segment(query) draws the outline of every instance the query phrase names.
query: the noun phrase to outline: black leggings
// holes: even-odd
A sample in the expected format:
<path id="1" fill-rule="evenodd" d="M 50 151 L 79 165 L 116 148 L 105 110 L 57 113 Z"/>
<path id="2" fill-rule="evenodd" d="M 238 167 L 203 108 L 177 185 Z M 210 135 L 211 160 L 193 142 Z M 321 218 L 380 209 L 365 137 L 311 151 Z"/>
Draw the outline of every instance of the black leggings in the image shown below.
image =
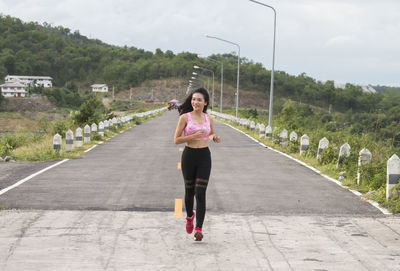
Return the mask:
<path id="1" fill-rule="evenodd" d="M 181 164 L 185 185 L 185 205 L 188 218 L 193 216 L 194 195 L 196 197 L 196 227 L 202 228 L 206 209 L 206 191 L 211 170 L 211 154 L 208 147 L 202 148 L 191 148 L 186 146 L 182 154 Z"/>

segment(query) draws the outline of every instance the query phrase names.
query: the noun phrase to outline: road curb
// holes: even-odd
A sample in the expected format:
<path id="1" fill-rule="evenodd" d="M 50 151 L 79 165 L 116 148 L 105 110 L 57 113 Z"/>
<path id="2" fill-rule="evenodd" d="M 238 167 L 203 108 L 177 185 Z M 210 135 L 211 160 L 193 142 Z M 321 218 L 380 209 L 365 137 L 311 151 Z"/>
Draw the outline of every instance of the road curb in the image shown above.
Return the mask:
<path id="1" fill-rule="evenodd" d="M 349 191 L 364 201 L 367 202 L 384 214 L 387 215 L 391 215 L 393 214 L 386 209 L 387 208 L 380 207 L 378 203 L 374 201 L 363 198 L 361 193 L 357 191 L 350 189 L 346 186 L 342 185 L 342 183 L 337 180 L 326 175 L 321 173 L 321 171 L 313 167 L 308 165 L 304 162 L 293 157 L 287 154 L 268 146 L 251 136 L 247 134 L 241 130 L 236 128 L 231 125 L 224 122 L 220 122 L 239 132 L 245 135 L 263 147 L 275 152 L 276 152 L 288 158 L 313 171 L 321 176 L 326 179 L 332 182 Z"/>

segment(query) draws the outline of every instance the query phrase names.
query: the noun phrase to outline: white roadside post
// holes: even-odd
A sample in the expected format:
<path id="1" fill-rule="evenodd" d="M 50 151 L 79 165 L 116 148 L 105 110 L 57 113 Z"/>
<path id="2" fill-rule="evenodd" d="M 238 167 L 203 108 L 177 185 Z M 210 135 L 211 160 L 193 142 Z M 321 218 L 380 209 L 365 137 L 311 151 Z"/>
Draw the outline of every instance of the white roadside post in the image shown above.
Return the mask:
<path id="1" fill-rule="evenodd" d="M 359 152 L 358 167 L 357 180 L 357 184 L 360 185 L 362 180 L 361 179 L 361 167 L 365 165 L 370 163 L 372 159 L 372 155 L 370 151 L 368 149 L 364 148 Z"/>
<path id="2" fill-rule="evenodd" d="M 309 146 L 309 137 L 305 134 L 301 137 L 300 142 L 301 146 L 300 147 L 300 155 L 302 155 L 308 150 Z"/>
<path id="3" fill-rule="evenodd" d="M 395 154 L 388 160 L 387 165 L 387 179 L 386 194 L 386 198 L 387 200 L 391 198 L 392 197 L 397 195 L 397 191 L 392 191 L 393 187 L 397 185 L 399 183 L 400 175 L 400 161 L 399 157 Z"/>
<path id="4" fill-rule="evenodd" d="M 288 131 L 285 129 L 284 128 L 280 134 L 280 136 L 281 146 L 284 148 L 286 148 L 288 144 Z"/>
<path id="5" fill-rule="evenodd" d="M 105 132 L 109 131 L 109 122 L 110 121 L 106 120 L 104 122 L 104 130 Z"/>
<path id="6" fill-rule="evenodd" d="M 326 137 L 322 138 L 319 142 L 319 143 L 317 155 L 317 160 L 320 160 L 321 158 L 322 153 L 323 149 L 328 148 L 329 144 L 329 140 Z"/>
<path id="7" fill-rule="evenodd" d="M 72 131 L 70 130 L 69 129 L 66 133 L 66 152 L 73 151 L 74 146 L 73 142 L 74 144 L 74 136 Z"/>
<path id="8" fill-rule="evenodd" d="M 61 142 L 62 144 L 61 140 L 62 140 L 61 136 L 57 133 L 58 134 L 54 135 L 53 140 L 53 149 L 58 152 L 62 151 L 61 150 Z"/>
<path id="9" fill-rule="evenodd" d="M 298 136 L 296 132 L 293 131 L 291 132 L 289 137 L 291 142 L 297 142 L 298 138 Z"/>
<path id="10" fill-rule="evenodd" d="M 102 136 L 104 136 L 104 124 L 101 120 L 99 123 L 99 134 Z"/>
<path id="11" fill-rule="evenodd" d="M 97 129 L 98 131 L 97 127 L 97 124 L 95 123 L 94 122 L 91 126 L 91 131 L 94 135 L 97 134 Z"/>
<path id="12" fill-rule="evenodd" d="M 265 135 L 265 125 L 263 124 L 262 123 L 259 127 L 259 138 L 263 138 Z"/>
<path id="13" fill-rule="evenodd" d="M 86 124 L 84 127 L 84 143 L 90 142 L 90 126 Z"/>
<path id="14" fill-rule="evenodd" d="M 250 123 L 250 130 L 253 131 L 255 130 L 255 123 L 256 122 L 252 121 Z"/>
<path id="15" fill-rule="evenodd" d="M 268 125 L 266 128 L 265 135 L 266 139 L 270 139 L 272 135 L 272 130 L 271 126 Z"/>
<path id="16" fill-rule="evenodd" d="M 338 159 L 336 167 L 337 169 L 342 166 L 343 160 L 345 157 L 349 157 L 350 156 L 350 152 L 351 148 L 349 144 L 348 143 L 344 143 L 340 148 Z"/>
<path id="17" fill-rule="evenodd" d="M 76 147 L 82 147 L 83 143 L 82 129 L 79 126 L 76 130 L 75 137 L 76 135 L 75 139 L 76 143 Z"/>

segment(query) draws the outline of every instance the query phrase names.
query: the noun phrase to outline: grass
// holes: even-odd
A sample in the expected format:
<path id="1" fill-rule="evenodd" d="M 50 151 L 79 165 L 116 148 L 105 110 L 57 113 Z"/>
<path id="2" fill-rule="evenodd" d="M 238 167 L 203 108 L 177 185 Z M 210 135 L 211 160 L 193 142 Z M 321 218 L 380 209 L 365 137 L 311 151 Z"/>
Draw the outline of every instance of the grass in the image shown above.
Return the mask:
<path id="1" fill-rule="evenodd" d="M 286 153 L 295 158 L 304 162 L 308 165 L 313 167 L 320 171 L 321 173 L 337 180 L 340 177 L 340 172 L 346 170 L 342 168 L 336 169 L 336 164 L 331 163 L 323 164 L 314 157 L 311 157 L 309 153 L 301 156 L 299 153 L 299 148 L 296 153 L 288 151 L 290 148 L 284 148 L 279 144 L 274 144 L 272 139 L 259 138 L 259 134 L 256 130 L 252 131 L 248 128 L 220 119 L 221 122 L 227 123 L 236 128 L 242 131 L 268 146 L 280 151 Z M 379 203 L 381 207 L 388 209 L 391 212 L 395 214 L 400 212 L 400 196 L 397 196 L 389 200 L 386 200 L 386 191 L 384 185 L 369 195 L 370 187 L 362 183 L 359 186 L 357 183 L 356 177 L 352 176 L 348 176 L 342 181 L 342 185 L 349 189 L 359 191 L 362 195 L 363 198 L 375 201 Z"/>
<path id="2" fill-rule="evenodd" d="M 67 152 L 65 150 L 65 138 L 63 138 L 61 151 L 55 151 L 53 148 L 53 136 L 49 134 L 34 142 L 31 142 L 26 145 L 21 146 L 15 149 L 11 152 L 11 156 L 17 161 L 46 161 L 68 159 L 74 159 L 82 157 L 84 155 L 84 151 L 88 149 L 102 141 L 106 141 L 121 133 L 119 132 L 124 131 L 131 129 L 135 125 L 152 119 L 164 113 L 162 112 L 155 115 L 142 118 L 127 124 L 121 125 L 118 129 L 114 126 L 108 131 L 106 131 L 103 137 L 98 134 L 96 135 L 91 134 L 91 141 L 82 145 L 84 146 L 77 148 L 76 146 L 73 151 Z"/>
<path id="3" fill-rule="evenodd" d="M 66 116 L 69 116 L 69 112 L 65 110 L 59 110 L 56 112 L 32 112 L 28 111 L 20 112 L 0 112 L 0 132 L 10 131 L 17 132 L 29 132 L 36 131 L 40 129 L 40 120 L 43 120 L 47 122 L 58 119 L 65 119 Z"/>

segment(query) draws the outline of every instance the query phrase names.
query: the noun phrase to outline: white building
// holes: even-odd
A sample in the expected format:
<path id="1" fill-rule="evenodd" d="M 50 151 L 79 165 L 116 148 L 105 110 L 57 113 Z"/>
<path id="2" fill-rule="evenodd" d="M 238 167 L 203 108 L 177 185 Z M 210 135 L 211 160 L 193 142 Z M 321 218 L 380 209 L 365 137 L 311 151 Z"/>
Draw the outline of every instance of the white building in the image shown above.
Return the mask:
<path id="1" fill-rule="evenodd" d="M 94 92 L 108 92 L 108 86 L 105 84 L 94 84 L 90 86 L 92 87 L 92 90 Z"/>
<path id="2" fill-rule="evenodd" d="M 7 82 L 3 83 L 5 84 L 0 85 L 2 95 L 5 97 L 25 97 L 26 93 L 26 89 L 25 91 L 26 86 L 18 81 L 11 81 Z"/>
<path id="3" fill-rule="evenodd" d="M 41 86 L 47 88 L 51 88 L 52 86 L 52 77 L 46 76 L 27 76 L 11 75 L 7 75 L 5 78 L 5 82 L 9 82 L 18 80 L 26 86 L 26 87 L 31 86 Z"/>

